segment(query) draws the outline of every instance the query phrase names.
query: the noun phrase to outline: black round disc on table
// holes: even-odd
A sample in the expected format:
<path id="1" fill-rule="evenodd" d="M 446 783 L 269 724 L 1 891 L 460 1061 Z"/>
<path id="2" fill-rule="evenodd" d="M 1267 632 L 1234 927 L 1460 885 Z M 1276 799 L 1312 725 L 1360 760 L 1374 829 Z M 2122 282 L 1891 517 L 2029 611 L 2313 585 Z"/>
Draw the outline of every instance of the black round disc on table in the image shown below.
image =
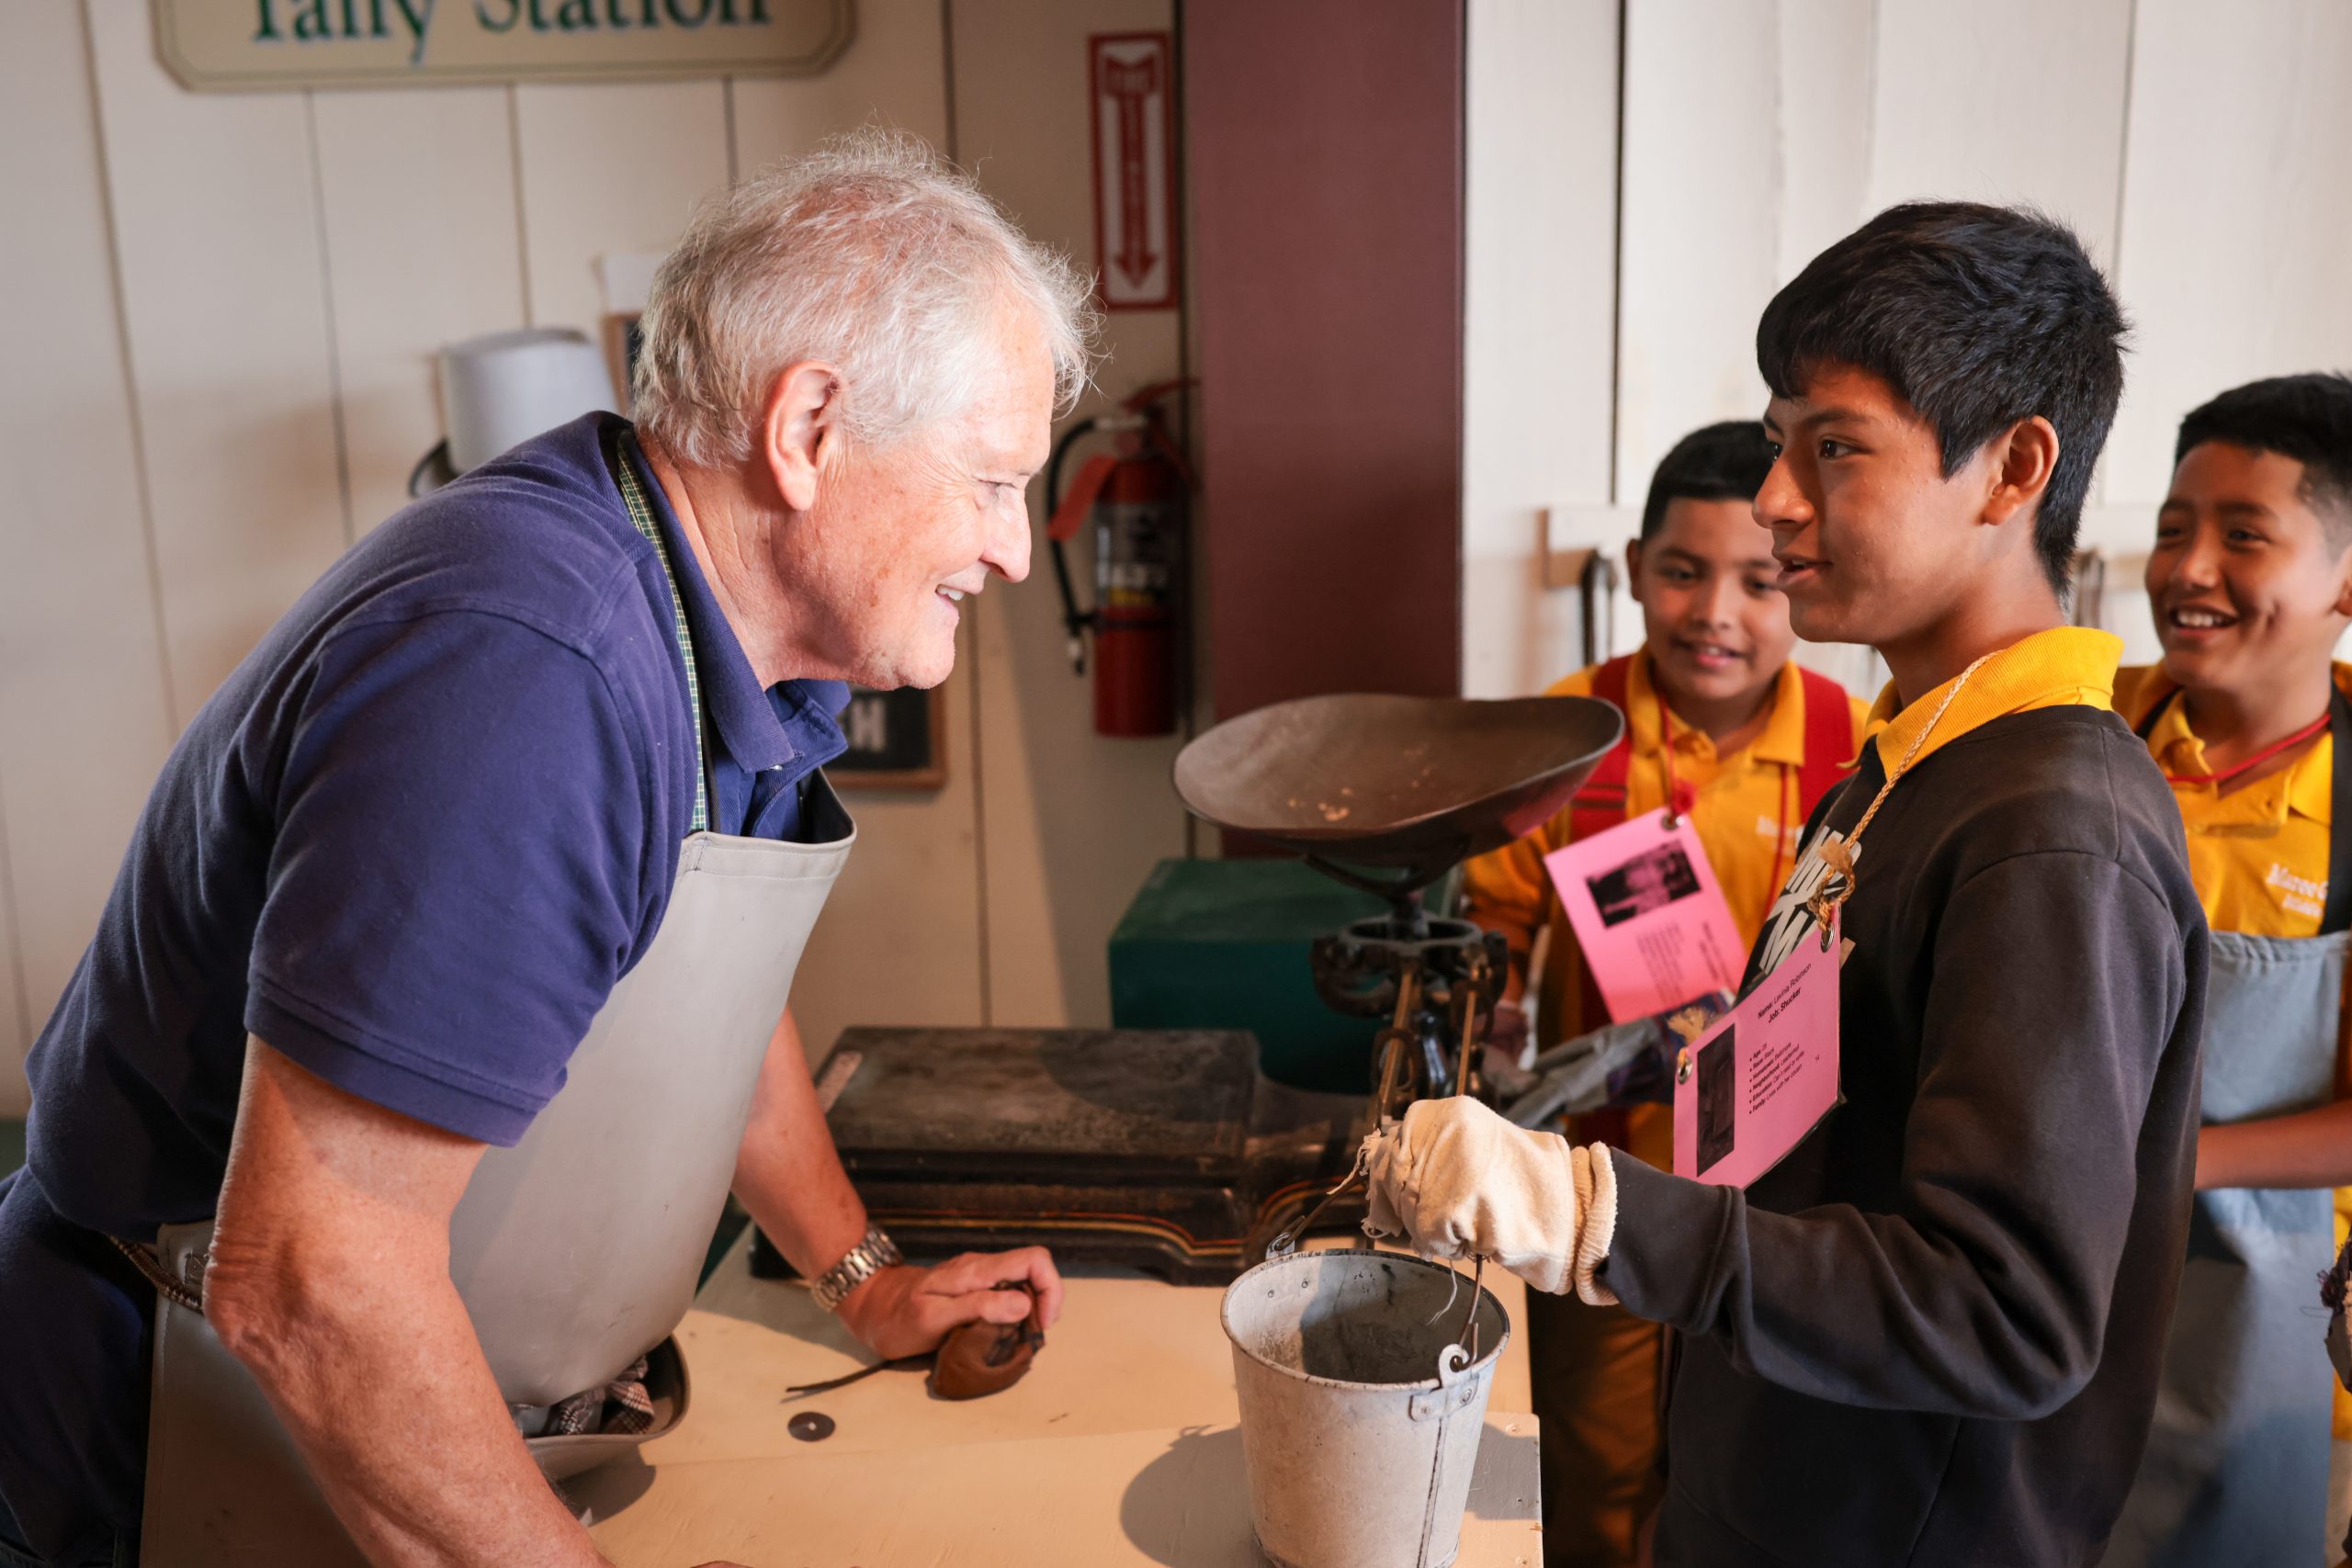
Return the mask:
<path id="1" fill-rule="evenodd" d="M 791 1416 L 787 1423 L 787 1433 L 796 1439 L 810 1442 L 820 1441 L 831 1436 L 836 1428 L 836 1422 L 830 1416 L 819 1412 L 804 1412 Z"/>

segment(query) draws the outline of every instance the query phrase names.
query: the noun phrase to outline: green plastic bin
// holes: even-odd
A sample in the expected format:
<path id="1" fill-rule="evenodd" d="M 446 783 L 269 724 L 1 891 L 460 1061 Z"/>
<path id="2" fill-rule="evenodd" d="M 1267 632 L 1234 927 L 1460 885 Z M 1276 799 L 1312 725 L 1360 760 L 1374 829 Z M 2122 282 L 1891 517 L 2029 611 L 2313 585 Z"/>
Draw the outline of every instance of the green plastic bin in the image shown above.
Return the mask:
<path id="1" fill-rule="evenodd" d="M 1380 1021 L 1342 1016 L 1325 1006 L 1316 995 L 1307 955 L 1312 940 L 1385 909 L 1380 899 L 1345 886 L 1294 860 L 1168 860 L 1158 863 L 1110 938 L 1108 954 L 1113 1024 L 1120 1029 L 1237 1029 L 1251 1031 L 1259 1042 L 1261 1070 L 1270 1077 L 1295 1087 L 1339 1092 L 1367 1091 L 1372 1042 Z"/>

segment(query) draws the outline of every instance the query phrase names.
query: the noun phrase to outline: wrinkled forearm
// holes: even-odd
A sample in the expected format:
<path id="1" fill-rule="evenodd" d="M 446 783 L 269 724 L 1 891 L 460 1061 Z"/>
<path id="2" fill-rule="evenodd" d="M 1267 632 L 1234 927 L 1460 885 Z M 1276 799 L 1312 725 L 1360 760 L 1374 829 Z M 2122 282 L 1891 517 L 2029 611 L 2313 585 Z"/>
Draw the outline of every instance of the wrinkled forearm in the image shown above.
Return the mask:
<path id="1" fill-rule="evenodd" d="M 499 1568 L 513 1565 L 581 1568 L 606 1562 L 539 1472 L 500 1396 L 460 1298 L 445 1272 L 401 1258 L 357 1258 L 337 1273 L 299 1278 L 300 1265 L 266 1259 L 248 1268 L 232 1246 L 216 1251 L 207 1280 L 207 1314 L 232 1353 L 252 1371 L 347 1531 L 379 1568 Z"/>
<path id="2" fill-rule="evenodd" d="M 843 1168 L 816 1094 L 796 1023 L 787 1011 L 772 1037 L 755 1090 L 753 1106 L 739 1152 L 732 1190 L 764 1234 L 805 1277 L 814 1280 L 847 1255 L 864 1235 L 868 1216 Z"/>

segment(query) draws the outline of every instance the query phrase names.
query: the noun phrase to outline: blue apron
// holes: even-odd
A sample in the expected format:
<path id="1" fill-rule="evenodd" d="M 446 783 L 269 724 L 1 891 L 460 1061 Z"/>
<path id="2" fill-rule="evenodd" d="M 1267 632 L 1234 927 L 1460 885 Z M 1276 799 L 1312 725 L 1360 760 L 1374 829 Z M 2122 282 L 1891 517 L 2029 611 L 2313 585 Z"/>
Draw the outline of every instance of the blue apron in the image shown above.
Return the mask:
<path id="1" fill-rule="evenodd" d="M 2327 1506 L 2334 1390 L 2316 1284 L 2334 1259 L 2334 1193 L 2329 1190 L 2222 1189 L 2197 1193 L 2148 1449 L 2103 1563 L 2109 1568 L 2308 1567 L 2329 1560 Z M 2212 932 L 2203 1043 L 2202 1121 L 2209 1125 L 2273 1118 L 2328 1104 L 2335 1095 L 2347 951 L 2352 942 L 2352 706 L 2339 691 L 2331 701 L 2334 772 L 2328 887 L 2320 936 L 2301 940 Z M 2164 708 L 2161 703 L 2143 724 L 2143 738 Z"/>

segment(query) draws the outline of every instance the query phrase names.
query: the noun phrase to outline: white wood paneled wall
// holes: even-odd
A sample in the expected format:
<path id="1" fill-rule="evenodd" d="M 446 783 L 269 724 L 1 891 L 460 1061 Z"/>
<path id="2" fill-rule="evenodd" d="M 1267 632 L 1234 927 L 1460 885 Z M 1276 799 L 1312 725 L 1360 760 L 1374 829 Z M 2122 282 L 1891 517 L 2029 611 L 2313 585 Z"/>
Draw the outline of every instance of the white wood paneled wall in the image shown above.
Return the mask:
<path id="1" fill-rule="evenodd" d="M 984 795 L 980 818 L 988 1016 L 993 1023 L 1024 1026 L 1109 1021 L 1106 939 L 1158 861 L 1186 852 L 1185 819 L 1169 782 L 1179 739 L 1106 740 L 1092 736 L 1092 683 L 1071 671 L 1038 512 L 1031 581 L 1009 592 L 994 584 L 977 608 L 978 692 L 975 735 Z M 1040 91 L 1040 83 L 1084 81 L 1086 35 L 1170 28 L 1171 0 L 984 0 L 954 7 L 956 152 L 1034 234 L 1081 258 L 1091 255 L 1091 146 L 1084 94 Z M 1109 313 L 1099 381 L 1072 417 L 1102 412 L 1122 395 L 1180 374 L 1185 364 L 1181 316 L 1171 310 Z M 1071 570 L 1081 584 L 1091 582 L 1091 537 L 1073 542 Z M 1042 486 L 1032 491 L 1033 512 L 1042 505 Z"/>
<path id="2" fill-rule="evenodd" d="M 136 813 L 172 739 L 261 633 L 344 547 L 402 503 L 409 468 L 441 433 L 430 358 L 447 341 L 523 324 L 598 326 L 597 256 L 666 250 L 699 197 L 831 132 L 877 120 L 989 156 L 981 177 L 1043 218 L 1032 230 L 1091 265 L 1083 39 L 1090 30 L 1170 26 L 1171 1 L 860 0 L 856 42 L 820 78 L 202 96 L 184 92 L 155 62 L 145 0 L 34 0 L 11 10 L 10 50 L 0 56 L 0 138 L 21 154 L 0 162 L 0 295 L 15 303 L 9 376 L 0 382 L 0 1115 L 20 1114 L 27 1096 L 18 1063 L 86 944 Z M 978 1023 L 997 994 L 1032 1022 L 1102 1015 L 1102 937 L 1157 854 L 1182 852 L 1182 818 L 1165 784 L 1166 748 L 1090 742 L 1082 685 L 1016 694 L 1038 647 L 1060 645 L 1049 590 L 985 599 L 949 687 L 949 786 L 933 795 L 860 797 L 861 844 L 812 946 L 794 1001 L 814 1051 L 846 1023 Z M 1173 312 L 1114 318 L 1117 391 L 1176 367 L 1178 328 Z M 1074 815 L 1117 852 L 1049 866 L 1037 819 Z M 949 28 L 976 60 L 956 62 L 956 125 L 950 125 Z M 1007 727 L 986 737 L 993 782 L 980 781 L 982 710 Z M 991 916 L 1018 927 L 992 953 L 983 928 Z"/>
<path id="3" fill-rule="evenodd" d="M 2352 368 L 2352 102 L 2343 85 L 2352 68 L 2352 7 L 2331 0 L 2233 0 L 2225 8 L 2183 0 L 2140 0 L 2135 28 L 2128 158 L 2122 184 L 2119 282 L 2135 322 L 2135 347 L 2105 477 L 2109 502 L 2153 503 L 2165 494 L 2177 419 L 2218 390 L 2264 375 L 2318 368 Z M 2145 548 L 2144 536 L 2117 543 Z"/>
<path id="4" fill-rule="evenodd" d="M 1544 592 L 1537 570 L 1538 513 L 1549 506 L 1585 522 L 1577 542 L 1622 547 L 1657 459 L 1692 426 L 1761 411 L 1752 335 L 1763 304 L 1822 247 L 1889 203 L 1928 196 L 2030 202 L 2072 222 L 2115 280 L 2136 325 L 2125 400 L 2096 490 L 2084 543 L 2115 551 L 2140 548 L 2168 476 L 2172 431 L 2185 411 L 2223 388 L 2264 374 L 2352 365 L 2352 299 L 2343 259 L 2352 253 L 2352 107 L 2332 85 L 2352 68 L 2352 9 L 2334 0 L 1993 0 L 1960 10 L 1928 0 L 1629 0 L 1617 4 L 1469 0 L 1468 271 L 1465 689 L 1477 696 L 1529 692 L 1577 664 L 1579 634 L 1571 594 Z M 1822 646 L 1799 655 L 1860 689 L 1875 689 L 1874 661 L 1849 649 Z M 2143 655 L 2144 597 L 2111 584 L 2108 617 Z M 1617 649 L 1638 643 L 1638 615 L 1621 599 Z M 1598 299 L 1613 308 L 1611 334 L 1596 344 L 1589 325 Z M 1596 262 L 1596 235 L 1616 243 Z"/>
<path id="5" fill-rule="evenodd" d="M 0 934 L 8 943 L 0 986 L 0 1068 L 13 1065 L 85 945 L 136 812 L 177 728 L 159 621 L 155 544 L 126 357 L 87 37 L 78 6 L 27 6 L 11 17 L 11 52 L 0 66 L 0 143 L 19 151 L 0 165 L 0 296 L 17 301 L 8 373 L 0 378 Z M 0 1114 L 24 1101 L 19 1074 L 0 1069 Z"/>
<path id="6" fill-rule="evenodd" d="M 1473 0 L 1466 37 L 1465 340 L 1463 562 L 1465 693 L 1499 696 L 1535 691 L 1573 666 L 1556 660 L 1577 636 L 1571 595 L 1544 593 L 1541 579 L 1541 508 L 1609 502 L 1617 241 L 1615 209 L 1618 0 Z"/>

